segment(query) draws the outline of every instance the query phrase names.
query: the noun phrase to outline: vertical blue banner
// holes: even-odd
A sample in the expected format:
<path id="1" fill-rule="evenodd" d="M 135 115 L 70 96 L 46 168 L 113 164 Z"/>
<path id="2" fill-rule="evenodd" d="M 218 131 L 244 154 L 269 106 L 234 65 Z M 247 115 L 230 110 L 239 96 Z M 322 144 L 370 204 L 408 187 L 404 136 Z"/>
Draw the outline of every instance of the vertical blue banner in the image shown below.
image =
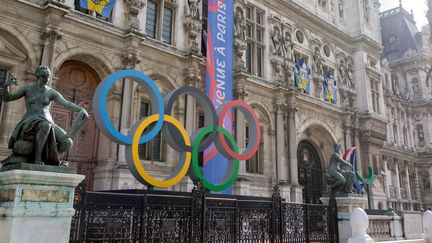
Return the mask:
<path id="1" fill-rule="evenodd" d="M 234 4 L 233 0 L 208 0 L 207 47 L 206 82 L 206 92 L 216 108 L 222 104 L 232 100 L 233 80 L 233 54 L 234 32 Z M 227 168 L 228 160 L 219 154 L 214 144 L 204 151 L 204 175 L 209 182 L 217 184 L 221 183 Z M 228 131 L 232 131 L 232 114 L 229 113 L 224 119 L 224 126 Z M 221 192 L 227 194 L 231 194 L 232 187 Z"/>
<path id="2" fill-rule="evenodd" d="M 305 61 L 304 59 L 299 59 L 296 64 L 294 70 L 294 78 L 296 87 L 299 88 L 300 91 L 304 93 L 310 94 L 311 73 L 310 67 L 309 66 Z"/>
<path id="3" fill-rule="evenodd" d="M 325 100 L 332 103 L 336 103 L 337 101 L 337 83 L 335 79 L 332 71 L 325 73 L 324 82 L 324 96 Z"/>

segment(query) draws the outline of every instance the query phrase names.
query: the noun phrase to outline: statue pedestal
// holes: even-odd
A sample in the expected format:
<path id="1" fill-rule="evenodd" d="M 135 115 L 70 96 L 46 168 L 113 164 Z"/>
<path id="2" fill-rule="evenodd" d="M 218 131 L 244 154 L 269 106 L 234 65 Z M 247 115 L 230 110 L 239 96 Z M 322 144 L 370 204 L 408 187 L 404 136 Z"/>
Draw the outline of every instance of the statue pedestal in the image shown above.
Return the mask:
<path id="1" fill-rule="evenodd" d="M 350 222 L 350 218 L 352 211 L 356 208 L 360 208 L 364 209 L 367 204 L 367 199 L 364 195 L 358 194 L 347 194 L 343 195 L 337 195 L 336 197 L 338 220 L 339 242 L 344 243 L 348 242 L 348 239 L 352 236 L 352 232 Z M 321 197 L 321 201 L 328 206 L 331 197 Z"/>
<path id="2" fill-rule="evenodd" d="M 64 243 L 69 242 L 71 219 L 74 214 L 73 204 L 74 198 L 74 189 L 85 177 L 82 175 L 53 172 L 23 170 L 18 169 L 0 172 L 0 242 L 20 243 L 25 242 L 51 242 Z M 40 170 L 44 167 L 49 167 L 50 171 L 56 170 L 53 166 L 47 166 L 31 165 L 41 167 Z M 65 168 L 57 168 L 61 171 Z"/>

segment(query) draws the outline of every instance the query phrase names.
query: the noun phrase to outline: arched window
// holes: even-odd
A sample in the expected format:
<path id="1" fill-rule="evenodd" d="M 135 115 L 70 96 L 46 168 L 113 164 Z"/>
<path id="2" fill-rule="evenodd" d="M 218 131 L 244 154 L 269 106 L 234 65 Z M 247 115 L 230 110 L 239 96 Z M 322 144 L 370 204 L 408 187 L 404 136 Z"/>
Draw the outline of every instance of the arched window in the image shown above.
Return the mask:
<path id="1" fill-rule="evenodd" d="M 297 150 L 297 154 L 298 166 L 299 182 L 303 187 L 303 203 L 320 203 L 322 178 L 321 162 L 319 158 L 318 154 L 314 147 L 309 141 L 303 141 L 299 143 Z"/>

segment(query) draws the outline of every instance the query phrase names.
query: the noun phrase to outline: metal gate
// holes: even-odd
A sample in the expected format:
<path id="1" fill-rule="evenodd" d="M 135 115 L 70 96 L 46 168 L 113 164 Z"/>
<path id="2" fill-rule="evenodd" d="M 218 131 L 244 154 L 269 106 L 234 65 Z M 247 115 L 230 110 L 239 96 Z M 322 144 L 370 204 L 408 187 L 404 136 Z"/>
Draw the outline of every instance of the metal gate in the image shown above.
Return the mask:
<path id="1" fill-rule="evenodd" d="M 70 242 L 318 242 L 338 242 L 338 235 L 336 205 L 322 205 L 287 203 L 280 199 L 279 187 L 275 186 L 272 197 L 268 198 L 237 196 L 213 195 L 196 186 L 191 193 L 144 190 L 132 190 L 101 192 L 95 192 L 77 191 L 75 208 L 76 212 L 72 222 Z"/>

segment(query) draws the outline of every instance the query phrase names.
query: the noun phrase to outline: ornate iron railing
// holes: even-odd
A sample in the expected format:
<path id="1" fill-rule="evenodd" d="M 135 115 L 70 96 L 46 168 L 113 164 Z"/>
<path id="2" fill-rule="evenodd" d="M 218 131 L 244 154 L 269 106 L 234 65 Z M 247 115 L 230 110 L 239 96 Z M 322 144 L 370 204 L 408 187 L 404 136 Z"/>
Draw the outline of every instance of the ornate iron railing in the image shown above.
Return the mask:
<path id="1" fill-rule="evenodd" d="M 100 192 L 86 192 L 77 190 L 76 202 L 75 206 L 76 212 L 72 222 L 70 242 L 285 242 L 289 243 L 306 242 L 338 242 L 338 235 L 336 205 L 321 205 L 286 203 L 282 201 L 276 186 L 272 198 L 214 195 L 197 188 L 190 193 L 143 190 L 135 190 Z"/>

